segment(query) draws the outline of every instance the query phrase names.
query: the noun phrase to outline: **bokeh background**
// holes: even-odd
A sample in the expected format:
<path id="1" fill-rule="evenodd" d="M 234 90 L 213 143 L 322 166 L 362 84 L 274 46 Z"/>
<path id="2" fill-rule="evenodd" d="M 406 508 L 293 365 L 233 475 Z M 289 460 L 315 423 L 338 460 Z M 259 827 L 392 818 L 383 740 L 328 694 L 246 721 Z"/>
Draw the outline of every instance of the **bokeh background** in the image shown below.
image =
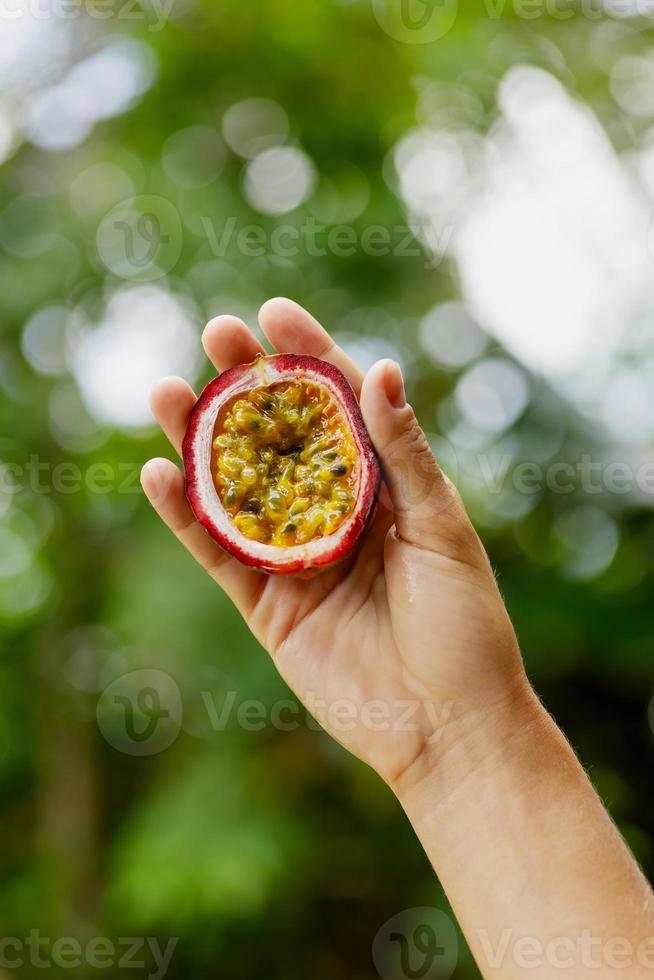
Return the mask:
<path id="1" fill-rule="evenodd" d="M 636 1 L 465 4 L 383 0 L 182 0 L 77 4 L 0 0 L 0 795 L 0 935 L 25 940 L 35 928 L 50 937 L 179 939 L 166 976 L 285 980 L 376 977 L 372 941 L 388 918 L 414 906 L 449 907 L 397 803 L 378 779 L 308 722 L 228 603 L 159 523 L 138 489 L 138 468 L 150 455 L 170 453 L 148 412 L 148 387 L 161 374 L 180 373 L 198 387 L 212 375 L 198 344 L 203 323 L 218 312 L 236 312 L 255 325 L 258 305 L 271 295 L 289 295 L 312 310 L 364 367 L 387 354 L 402 362 L 410 396 L 444 466 L 459 485 L 491 555 L 534 683 L 571 740 L 640 862 L 654 872 L 652 690 L 654 279 L 654 9 Z M 147 976 L 156 970 L 146 951 L 143 967 L 50 966 L 49 976 Z M 455 978 L 479 976 L 460 938 Z M 42 976 L 24 946 L 18 976 Z M 387 979 L 404 976 L 388 960 Z"/>

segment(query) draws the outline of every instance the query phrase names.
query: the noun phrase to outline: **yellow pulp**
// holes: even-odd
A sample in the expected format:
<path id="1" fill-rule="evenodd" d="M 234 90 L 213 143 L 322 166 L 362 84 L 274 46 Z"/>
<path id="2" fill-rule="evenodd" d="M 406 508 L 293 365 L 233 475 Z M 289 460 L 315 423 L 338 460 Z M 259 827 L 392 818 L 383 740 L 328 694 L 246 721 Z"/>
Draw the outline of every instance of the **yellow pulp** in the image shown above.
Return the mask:
<path id="1" fill-rule="evenodd" d="M 333 533 L 351 513 L 355 502 L 358 477 L 357 453 L 349 427 L 332 395 L 321 385 L 311 382 L 286 381 L 256 388 L 232 401 L 218 417 L 213 438 L 212 472 L 221 502 L 237 528 L 246 538 L 281 547 L 303 544 Z"/>

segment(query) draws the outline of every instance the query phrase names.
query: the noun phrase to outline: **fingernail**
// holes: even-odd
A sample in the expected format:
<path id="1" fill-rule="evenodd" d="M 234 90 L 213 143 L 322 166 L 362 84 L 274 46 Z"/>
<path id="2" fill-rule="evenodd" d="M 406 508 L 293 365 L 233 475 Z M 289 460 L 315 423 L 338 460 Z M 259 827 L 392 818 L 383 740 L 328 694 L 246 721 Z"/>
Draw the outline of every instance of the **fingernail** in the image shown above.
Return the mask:
<path id="1" fill-rule="evenodd" d="M 157 460 L 153 458 L 154 459 L 150 459 L 142 466 L 140 474 L 140 481 L 142 485 L 144 478 L 147 479 L 151 471 L 155 471 L 156 465 Z"/>
<path id="2" fill-rule="evenodd" d="M 400 366 L 395 361 L 389 361 L 384 376 L 384 382 L 385 392 L 389 402 L 394 408 L 402 408 L 406 403 L 404 383 Z"/>

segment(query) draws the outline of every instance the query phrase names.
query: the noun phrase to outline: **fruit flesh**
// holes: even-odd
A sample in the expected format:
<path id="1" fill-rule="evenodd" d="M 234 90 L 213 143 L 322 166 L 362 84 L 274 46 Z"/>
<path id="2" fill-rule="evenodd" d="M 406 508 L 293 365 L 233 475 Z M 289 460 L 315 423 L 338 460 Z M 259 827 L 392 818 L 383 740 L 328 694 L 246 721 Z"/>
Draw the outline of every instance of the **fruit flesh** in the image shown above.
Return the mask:
<path id="1" fill-rule="evenodd" d="M 218 416 L 214 432 L 211 470 L 220 500 L 237 529 L 247 538 L 283 548 L 307 543 L 335 532 L 353 511 L 359 480 L 357 451 L 348 424 L 335 399 L 325 387 L 314 382 L 290 380 L 255 388 L 231 401 Z"/>

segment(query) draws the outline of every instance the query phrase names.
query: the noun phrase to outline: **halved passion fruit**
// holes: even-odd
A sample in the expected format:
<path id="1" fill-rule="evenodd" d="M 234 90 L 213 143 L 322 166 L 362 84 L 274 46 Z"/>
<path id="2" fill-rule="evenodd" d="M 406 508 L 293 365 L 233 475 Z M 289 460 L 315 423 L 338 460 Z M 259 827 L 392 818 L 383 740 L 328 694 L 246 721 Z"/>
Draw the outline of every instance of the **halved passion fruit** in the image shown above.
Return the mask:
<path id="1" fill-rule="evenodd" d="M 309 356 L 279 354 L 230 369 L 208 384 L 192 411 L 183 446 L 187 496 L 196 518 L 220 545 L 244 563 L 269 573 L 285 574 L 326 567 L 345 557 L 354 547 L 372 515 L 381 475 L 355 396 L 344 375 L 331 364 Z"/>

